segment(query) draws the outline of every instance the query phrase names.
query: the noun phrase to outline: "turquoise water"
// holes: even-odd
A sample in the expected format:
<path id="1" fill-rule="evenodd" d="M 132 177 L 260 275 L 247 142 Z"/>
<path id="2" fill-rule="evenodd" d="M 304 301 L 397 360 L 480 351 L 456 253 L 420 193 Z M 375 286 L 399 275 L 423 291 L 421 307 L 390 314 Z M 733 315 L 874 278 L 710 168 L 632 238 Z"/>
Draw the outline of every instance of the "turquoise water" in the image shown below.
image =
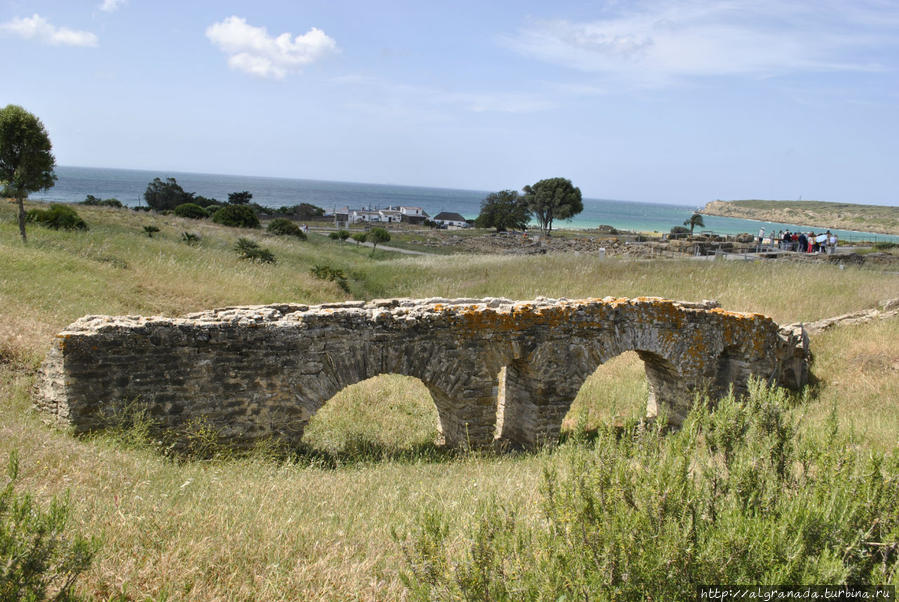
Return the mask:
<path id="1" fill-rule="evenodd" d="M 33 199 L 71 203 L 81 202 L 89 194 L 102 198 L 117 198 L 129 207 L 143 204 L 142 196 L 149 182 L 155 178 L 175 177 L 184 190 L 225 201 L 229 192 L 250 190 L 254 202 L 271 207 L 309 203 L 331 210 L 347 206 L 351 208 L 371 207 L 376 208 L 397 205 L 419 206 L 433 216 L 442 211 L 457 212 L 468 218 L 477 218 L 481 202 L 490 191 L 483 191 L 281 178 L 94 168 L 60 166 L 55 170 L 59 180 L 52 189 L 31 195 Z M 594 228 L 600 225 L 608 225 L 624 230 L 668 232 L 672 226 L 682 224 L 697 207 L 667 204 L 601 199 L 584 199 L 584 211 L 573 219 L 554 223 L 554 228 Z M 710 216 L 704 216 L 705 230 L 728 234 L 747 232 L 755 234 L 763 224 L 768 232 L 784 229 L 810 231 L 816 228 L 797 224 L 763 223 L 747 220 Z M 843 240 L 864 238 L 899 242 L 899 236 L 877 235 L 861 235 L 857 232 L 835 230 Z"/>

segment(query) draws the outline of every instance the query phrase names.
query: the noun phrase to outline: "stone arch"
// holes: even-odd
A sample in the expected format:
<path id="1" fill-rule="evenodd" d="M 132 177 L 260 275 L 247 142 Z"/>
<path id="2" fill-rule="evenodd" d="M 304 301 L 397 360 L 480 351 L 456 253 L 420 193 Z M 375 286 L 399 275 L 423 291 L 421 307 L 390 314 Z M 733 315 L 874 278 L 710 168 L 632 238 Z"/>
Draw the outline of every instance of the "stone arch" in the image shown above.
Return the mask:
<path id="1" fill-rule="evenodd" d="M 419 342 L 413 349 L 406 345 L 384 345 L 377 341 L 359 341 L 353 354 L 332 355 L 324 353 L 321 363 L 308 368 L 292 382 L 293 394 L 298 405 L 303 408 L 301 421 L 294 420 L 295 438 L 301 438 L 303 429 L 313 415 L 341 390 L 373 377 L 385 374 L 397 374 L 416 378 L 424 384 L 430 394 L 439 418 L 441 439 L 448 445 L 456 447 L 483 446 L 492 442 L 495 428 L 497 386 L 495 373 L 491 376 L 492 362 L 486 361 L 479 348 L 454 349 L 433 345 L 430 349 Z"/>
<path id="2" fill-rule="evenodd" d="M 385 373 L 344 387 L 328 400 L 310 417 L 303 434 L 302 442 L 313 449 L 327 453 L 338 453 L 348 445 L 363 443 L 390 452 L 413 446 L 427 446 L 441 443 L 439 411 L 431 393 L 425 384 L 418 378 L 394 373 Z"/>
<path id="3" fill-rule="evenodd" d="M 503 391 L 498 395 L 497 412 L 497 438 L 515 446 L 529 447 L 558 439 L 563 420 L 585 382 L 601 365 L 627 351 L 635 351 L 643 362 L 649 387 L 647 414 L 654 416 L 663 408 L 671 424 L 679 425 L 688 412 L 692 399 L 691 388 L 673 360 L 662 355 L 663 345 L 641 344 L 632 344 L 633 340 L 641 341 L 640 337 L 626 339 L 602 335 L 591 338 L 573 338 L 566 341 L 550 340 L 534 346 L 528 355 L 511 360 L 504 368 Z"/>

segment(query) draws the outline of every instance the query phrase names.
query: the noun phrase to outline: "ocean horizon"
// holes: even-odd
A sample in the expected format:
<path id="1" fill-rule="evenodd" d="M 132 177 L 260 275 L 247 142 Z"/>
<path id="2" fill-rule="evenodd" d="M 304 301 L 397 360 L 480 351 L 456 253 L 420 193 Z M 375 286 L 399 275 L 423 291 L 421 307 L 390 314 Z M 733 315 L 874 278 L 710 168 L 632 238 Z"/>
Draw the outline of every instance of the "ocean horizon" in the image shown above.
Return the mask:
<path id="1" fill-rule="evenodd" d="M 128 207 L 143 205 L 143 193 L 154 178 L 174 177 L 185 191 L 222 201 L 232 192 L 247 190 L 253 194 L 253 202 L 266 207 L 278 207 L 308 203 L 321 207 L 329 212 L 342 207 L 375 209 L 395 205 L 421 206 L 431 217 L 442 211 L 459 213 L 468 219 L 477 218 L 482 200 L 492 191 L 304 179 L 167 171 L 65 166 L 56 166 L 57 179 L 55 187 L 31 195 L 31 199 L 51 202 L 78 203 L 90 195 L 100 198 L 116 198 Z M 570 220 L 557 220 L 553 229 L 591 229 L 605 224 L 621 230 L 666 233 L 674 226 L 682 225 L 696 209 L 703 207 L 706 201 L 698 201 L 696 206 L 608 199 L 583 198 L 584 211 Z M 724 234 L 755 233 L 763 226 L 770 232 L 782 229 L 810 231 L 815 227 L 799 224 L 788 224 L 704 215 L 705 226 L 702 230 Z M 899 242 L 899 236 L 866 233 L 833 229 L 839 236 L 847 240 L 864 238 Z"/>

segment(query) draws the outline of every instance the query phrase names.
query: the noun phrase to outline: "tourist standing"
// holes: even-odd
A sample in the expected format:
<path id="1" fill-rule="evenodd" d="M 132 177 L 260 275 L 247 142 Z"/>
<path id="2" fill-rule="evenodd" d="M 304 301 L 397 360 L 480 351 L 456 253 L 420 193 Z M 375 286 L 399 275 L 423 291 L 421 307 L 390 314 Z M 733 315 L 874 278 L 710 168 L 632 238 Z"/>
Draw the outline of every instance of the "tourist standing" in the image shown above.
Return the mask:
<path id="1" fill-rule="evenodd" d="M 757 247 L 757 252 L 761 251 L 764 238 L 765 234 L 765 228 L 763 227 L 759 229 Z"/>
<path id="2" fill-rule="evenodd" d="M 835 253 L 835 249 L 837 245 L 838 239 L 837 235 L 828 231 L 828 242 L 827 240 L 828 253 L 832 255 Z"/>

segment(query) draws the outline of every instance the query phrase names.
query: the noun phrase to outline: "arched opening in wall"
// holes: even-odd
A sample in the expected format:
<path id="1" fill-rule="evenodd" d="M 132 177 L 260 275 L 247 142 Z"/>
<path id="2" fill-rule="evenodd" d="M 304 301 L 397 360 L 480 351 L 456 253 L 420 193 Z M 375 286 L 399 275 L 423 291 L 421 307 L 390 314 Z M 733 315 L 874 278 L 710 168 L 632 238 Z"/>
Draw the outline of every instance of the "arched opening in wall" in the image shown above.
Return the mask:
<path id="1" fill-rule="evenodd" d="M 582 429 L 589 431 L 597 429 L 601 425 L 623 424 L 631 420 L 638 420 L 645 417 L 650 393 L 644 360 L 634 351 L 627 351 L 601 364 L 584 382 L 562 423 L 563 434 Z"/>
<path id="2" fill-rule="evenodd" d="M 412 452 L 432 449 L 437 446 L 439 431 L 439 416 L 431 394 L 427 387 L 417 378 L 395 374 L 383 374 L 346 387 L 325 403 L 306 425 L 303 437 L 304 448 L 331 456 L 369 459 L 386 458 Z"/>

